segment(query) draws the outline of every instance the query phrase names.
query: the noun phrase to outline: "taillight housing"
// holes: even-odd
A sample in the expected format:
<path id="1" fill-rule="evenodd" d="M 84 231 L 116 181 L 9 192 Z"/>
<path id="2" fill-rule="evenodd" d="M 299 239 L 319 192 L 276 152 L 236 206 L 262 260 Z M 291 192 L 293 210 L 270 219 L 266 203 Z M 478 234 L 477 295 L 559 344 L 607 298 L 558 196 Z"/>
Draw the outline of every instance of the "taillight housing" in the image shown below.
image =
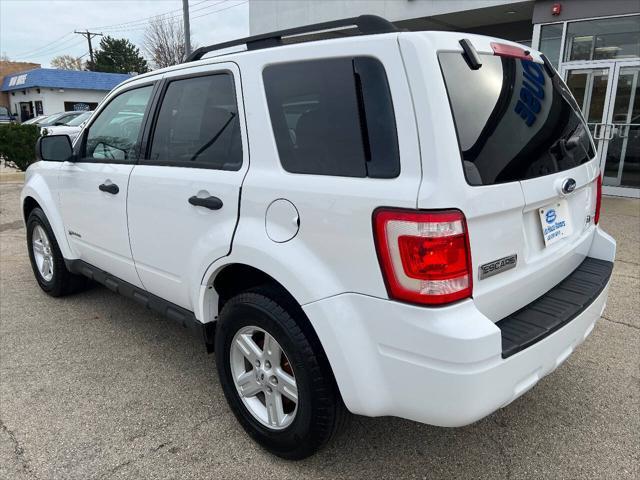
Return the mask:
<path id="1" fill-rule="evenodd" d="M 381 267 L 390 297 L 397 300 L 427 305 L 442 305 L 470 297 L 472 293 L 472 271 L 468 232 L 465 218 L 462 212 L 458 210 L 428 211 L 405 210 L 381 208 L 374 212 L 373 218 L 376 247 Z"/>
<path id="2" fill-rule="evenodd" d="M 602 175 L 600 174 L 596 181 L 596 205 L 594 219 L 594 223 L 597 225 L 599 221 L 601 208 L 602 196 Z"/>

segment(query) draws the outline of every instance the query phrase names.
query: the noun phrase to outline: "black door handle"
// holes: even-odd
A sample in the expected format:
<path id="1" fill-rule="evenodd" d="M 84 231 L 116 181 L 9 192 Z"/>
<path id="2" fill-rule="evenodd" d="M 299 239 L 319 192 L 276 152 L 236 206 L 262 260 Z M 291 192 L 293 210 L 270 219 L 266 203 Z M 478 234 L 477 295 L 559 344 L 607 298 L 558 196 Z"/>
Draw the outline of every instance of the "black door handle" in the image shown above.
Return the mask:
<path id="1" fill-rule="evenodd" d="M 98 188 L 101 191 L 112 194 L 116 195 L 119 191 L 119 187 L 115 184 L 100 184 Z"/>
<path id="2" fill-rule="evenodd" d="M 195 196 L 193 196 L 188 199 L 189 204 L 196 206 L 201 206 L 213 210 L 217 210 L 222 208 L 223 202 L 218 197 L 212 196 L 207 197 L 203 198 Z"/>

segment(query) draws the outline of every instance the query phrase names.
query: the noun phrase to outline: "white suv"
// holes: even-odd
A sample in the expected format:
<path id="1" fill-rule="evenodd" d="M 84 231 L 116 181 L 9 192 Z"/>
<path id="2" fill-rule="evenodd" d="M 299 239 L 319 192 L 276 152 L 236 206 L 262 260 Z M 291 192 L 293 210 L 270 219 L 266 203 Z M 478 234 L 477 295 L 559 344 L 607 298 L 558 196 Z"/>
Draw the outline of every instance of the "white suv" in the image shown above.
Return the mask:
<path id="1" fill-rule="evenodd" d="M 39 161 L 29 168 L 22 198 L 30 257 L 38 284 L 54 297 L 79 289 L 85 276 L 191 328 L 215 354 L 221 385 L 235 415 L 249 434 L 270 451 L 285 458 L 302 458 L 316 451 L 336 432 L 346 411 L 369 416 L 397 416 L 434 425 L 455 427 L 469 424 L 512 402 L 561 364 L 592 330 L 605 305 L 616 242 L 599 228 L 600 180 L 591 136 L 567 87 L 542 55 L 506 40 L 448 32 L 400 32 L 382 18 L 365 16 L 200 48 L 186 63 L 128 79 L 105 98 L 71 147 L 67 136 L 46 136 L 38 142 Z M 362 34 L 287 44 L 283 37 L 355 25 Z M 246 51 L 228 53 L 242 42 Z"/>

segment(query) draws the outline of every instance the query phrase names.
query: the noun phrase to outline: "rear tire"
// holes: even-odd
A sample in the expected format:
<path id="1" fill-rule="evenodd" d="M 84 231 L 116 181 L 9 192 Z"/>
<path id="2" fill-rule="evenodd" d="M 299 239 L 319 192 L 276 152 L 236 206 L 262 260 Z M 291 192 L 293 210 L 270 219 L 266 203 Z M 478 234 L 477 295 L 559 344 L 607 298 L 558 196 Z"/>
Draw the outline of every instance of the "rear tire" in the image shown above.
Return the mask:
<path id="1" fill-rule="evenodd" d="M 27 220 L 27 244 L 30 261 L 36 279 L 41 289 L 46 293 L 54 297 L 63 296 L 77 291 L 85 286 L 86 282 L 85 278 L 71 273 L 67 269 L 53 231 L 44 213 L 40 208 L 36 207 L 31 212 Z"/>
<path id="2" fill-rule="evenodd" d="M 283 458 L 295 460 L 310 456 L 327 443 L 341 428 L 347 413 L 325 355 L 315 335 L 305 330 L 308 325 L 299 306 L 283 293 L 271 288 L 258 288 L 233 297 L 225 303 L 218 321 L 215 339 L 216 363 L 221 384 L 228 402 L 238 421 L 252 438 L 271 453 Z M 271 394 L 282 392 L 279 405 L 283 414 L 281 425 L 270 421 L 278 415 L 269 415 Z M 275 360 L 268 345 L 277 345 L 283 353 L 279 360 Z M 276 363 L 280 369 L 280 377 L 271 374 L 276 370 Z M 282 385 L 293 385 L 289 390 L 281 389 Z M 247 349 L 244 342 L 255 342 Z M 245 348 L 237 349 L 239 340 Z M 290 372 L 290 376 L 282 375 L 283 370 Z M 238 361 L 238 351 L 244 358 Z M 251 351 L 248 356 L 242 351 Z M 240 389 L 247 393 L 241 396 Z"/>

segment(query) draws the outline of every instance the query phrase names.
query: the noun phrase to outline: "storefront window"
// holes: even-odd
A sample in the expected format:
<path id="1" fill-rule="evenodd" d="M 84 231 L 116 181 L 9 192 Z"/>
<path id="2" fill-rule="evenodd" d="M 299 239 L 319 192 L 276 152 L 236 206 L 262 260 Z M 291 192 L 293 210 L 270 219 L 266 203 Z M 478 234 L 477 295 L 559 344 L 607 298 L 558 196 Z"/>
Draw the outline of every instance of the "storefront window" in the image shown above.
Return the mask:
<path id="1" fill-rule="evenodd" d="M 565 52 L 565 61 L 617 59 L 635 57 L 640 57 L 640 15 L 626 17 L 610 18 L 587 21 L 570 22 L 567 27 L 567 38 Z M 543 38 L 541 34 L 541 47 Z"/>
<path id="2" fill-rule="evenodd" d="M 557 70 L 560 57 L 563 24 L 551 24 L 541 26 L 540 39 L 540 45 L 539 49 L 550 61 Z"/>

